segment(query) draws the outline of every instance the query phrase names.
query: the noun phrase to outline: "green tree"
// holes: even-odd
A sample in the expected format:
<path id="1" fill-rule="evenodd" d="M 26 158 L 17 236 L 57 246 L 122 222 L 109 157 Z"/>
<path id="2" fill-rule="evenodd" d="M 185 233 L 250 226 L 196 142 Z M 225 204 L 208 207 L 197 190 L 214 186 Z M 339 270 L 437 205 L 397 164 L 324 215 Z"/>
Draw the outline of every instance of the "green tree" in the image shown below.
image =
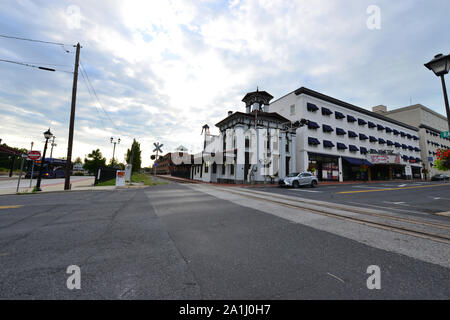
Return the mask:
<path id="1" fill-rule="evenodd" d="M 141 154 L 140 143 L 139 143 L 134 139 L 131 147 L 132 148 L 127 150 L 126 159 L 127 163 L 130 164 L 131 158 L 132 154 L 133 156 L 132 167 L 132 171 L 135 172 L 139 172 L 141 168 Z"/>
<path id="2" fill-rule="evenodd" d="M 103 157 L 102 154 L 98 148 L 97 150 L 93 150 L 89 155 L 88 153 L 88 157 L 84 159 L 84 163 L 83 168 L 89 172 L 91 174 L 95 174 L 95 170 L 98 168 L 107 166 L 106 165 L 106 158 Z"/>
<path id="3" fill-rule="evenodd" d="M 76 164 L 80 163 L 81 165 L 83 163 L 81 157 L 77 157 L 73 163 Z"/>

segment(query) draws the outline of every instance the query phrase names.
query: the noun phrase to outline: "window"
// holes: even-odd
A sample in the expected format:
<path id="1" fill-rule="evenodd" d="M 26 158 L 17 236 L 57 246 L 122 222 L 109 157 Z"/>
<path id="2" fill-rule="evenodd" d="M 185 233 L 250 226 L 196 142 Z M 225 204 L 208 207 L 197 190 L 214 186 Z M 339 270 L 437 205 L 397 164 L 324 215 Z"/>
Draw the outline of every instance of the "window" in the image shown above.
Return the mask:
<path id="1" fill-rule="evenodd" d="M 249 148 L 250 146 L 250 139 L 247 137 L 246 136 L 245 143 L 245 148 Z"/>
<path id="2" fill-rule="evenodd" d="M 288 152 L 289 152 L 289 141 L 286 142 L 285 151 Z"/>
<path id="3" fill-rule="evenodd" d="M 295 115 L 296 111 L 295 109 L 295 105 L 291 105 L 290 108 L 290 114 L 291 116 Z"/>
<path id="4" fill-rule="evenodd" d="M 217 173 L 217 164 L 214 162 L 212 166 L 212 173 L 215 174 Z"/>
<path id="5" fill-rule="evenodd" d="M 210 164 L 208 160 L 205 164 L 205 173 L 208 173 Z"/>
<path id="6" fill-rule="evenodd" d="M 234 173 L 234 164 L 231 164 L 230 167 L 230 175 L 232 175 L 233 177 Z"/>

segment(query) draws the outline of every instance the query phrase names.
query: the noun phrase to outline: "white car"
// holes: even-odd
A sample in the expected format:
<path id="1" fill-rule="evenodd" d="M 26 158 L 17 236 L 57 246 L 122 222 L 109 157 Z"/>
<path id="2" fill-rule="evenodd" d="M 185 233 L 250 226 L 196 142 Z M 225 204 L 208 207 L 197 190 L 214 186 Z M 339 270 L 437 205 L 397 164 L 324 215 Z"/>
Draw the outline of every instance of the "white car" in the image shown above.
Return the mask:
<path id="1" fill-rule="evenodd" d="M 318 181 L 317 177 L 309 172 L 305 172 L 301 173 L 292 173 L 290 174 L 286 177 L 279 180 L 279 186 L 282 187 L 292 187 L 297 188 L 301 186 L 310 186 L 314 188 L 318 185 Z"/>

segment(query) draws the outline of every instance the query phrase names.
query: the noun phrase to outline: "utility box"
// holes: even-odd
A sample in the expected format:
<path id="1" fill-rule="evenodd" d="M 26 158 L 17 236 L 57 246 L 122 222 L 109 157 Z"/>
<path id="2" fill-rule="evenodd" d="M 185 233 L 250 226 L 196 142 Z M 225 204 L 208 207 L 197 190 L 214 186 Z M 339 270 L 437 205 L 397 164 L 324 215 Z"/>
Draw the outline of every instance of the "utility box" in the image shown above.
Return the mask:
<path id="1" fill-rule="evenodd" d="M 116 186 L 125 186 L 125 171 L 123 170 L 117 170 L 116 173 Z"/>

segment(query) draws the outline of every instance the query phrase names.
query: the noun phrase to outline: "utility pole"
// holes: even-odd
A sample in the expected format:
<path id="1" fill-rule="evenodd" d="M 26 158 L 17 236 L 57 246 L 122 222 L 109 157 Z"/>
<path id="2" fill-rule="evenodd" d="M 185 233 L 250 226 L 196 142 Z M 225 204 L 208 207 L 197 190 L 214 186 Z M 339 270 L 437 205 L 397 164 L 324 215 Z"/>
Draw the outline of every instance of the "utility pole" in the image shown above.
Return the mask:
<path id="1" fill-rule="evenodd" d="M 53 148 L 58 145 L 56 144 L 55 143 L 55 136 L 53 136 L 51 144 L 51 149 L 50 158 L 53 158 Z"/>
<path id="2" fill-rule="evenodd" d="M 80 51 L 81 47 L 79 42 L 76 46 L 76 53 L 74 71 L 73 86 L 72 95 L 71 110 L 69 130 L 68 149 L 66 163 L 65 181 L 64 190 L 70 190 L 70 178 L 72 166 L 72 162 L 71 160 L 72 156 L 73 138 L 74 128 L 75 112 L 76 104 L 77 86 L 78 74 Z"/>

